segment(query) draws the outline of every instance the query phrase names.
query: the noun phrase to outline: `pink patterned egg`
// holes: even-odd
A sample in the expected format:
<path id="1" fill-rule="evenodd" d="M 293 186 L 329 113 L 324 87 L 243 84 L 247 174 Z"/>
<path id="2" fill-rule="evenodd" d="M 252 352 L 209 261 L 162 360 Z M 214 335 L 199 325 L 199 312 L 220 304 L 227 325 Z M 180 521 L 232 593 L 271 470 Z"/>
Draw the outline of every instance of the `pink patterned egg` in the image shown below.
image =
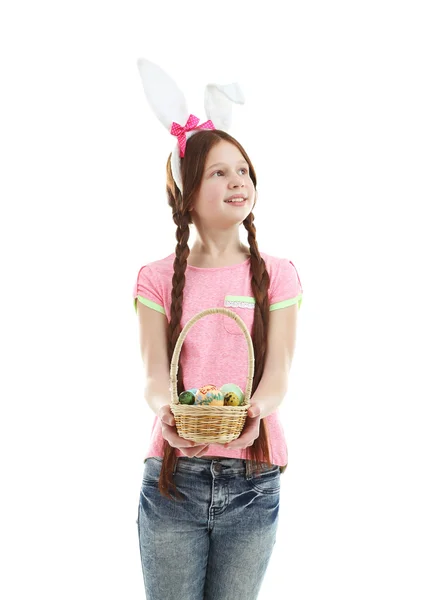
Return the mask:
<path id="1" fill-rule="evenodd" d="M 195 404 L 197 405 L 220 406 L 224 406 L 224 396 L 222 392 L 212 384 L 211 384 L 200 387 L 198 390 L 195 397 Z"/>

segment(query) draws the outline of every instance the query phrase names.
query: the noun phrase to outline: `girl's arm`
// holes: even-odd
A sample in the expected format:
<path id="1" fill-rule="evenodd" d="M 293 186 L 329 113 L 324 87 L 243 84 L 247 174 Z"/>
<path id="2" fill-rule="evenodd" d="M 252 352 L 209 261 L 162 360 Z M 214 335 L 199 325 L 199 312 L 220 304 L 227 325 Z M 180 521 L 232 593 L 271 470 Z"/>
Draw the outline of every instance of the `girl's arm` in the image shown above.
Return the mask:
<path id="1" fill-rule="evenodd" d="M 286 394 L 288 386 L 288 378 L 291 367 L 295 349 L 297 324 L 298 303 L 269 312 L 268 344 L 263 375 L 257 388 L 251 399 L 251 404 L 257 404 L 260 408 L 260 414 L 262 419 L 277 410 Z"/>
<path id="2" fill-rule="evenodd" d="M 168 324 L 166 315 L 138 302 L 137 309 L 139 328 L 139 335 L 141 355 L 143 363 L 145 378 L 145 384 L 144 393 L 146 401 L 155 414 L 158 414 L 161 407 L 171 402 L 171 396 L 169 388 L 170 381 L 169 375 L 170 371 L 167 350 L 166 336 Z"/>

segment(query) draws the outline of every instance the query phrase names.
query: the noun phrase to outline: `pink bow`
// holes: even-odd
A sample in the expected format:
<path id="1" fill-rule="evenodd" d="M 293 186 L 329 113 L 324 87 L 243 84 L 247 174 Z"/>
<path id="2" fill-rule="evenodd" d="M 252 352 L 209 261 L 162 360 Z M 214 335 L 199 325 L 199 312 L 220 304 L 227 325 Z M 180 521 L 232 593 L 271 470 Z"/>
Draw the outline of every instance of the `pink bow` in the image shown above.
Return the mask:
<path id="1" fill-rule="evenodd" d="M 215 129 L 215 127 L 211 120 L 206 121 L 200 125 L 198 125 L 200 119 L 195 116 L 191 114 L 190 115 L 184 127 L 175 122 L 172 123 L 170 134 L 177 136 L 179 146 L 180 150 L 180 157 L 184 157 L 185 150 L 186 144 L 186 132 L 195 129 Z"/>

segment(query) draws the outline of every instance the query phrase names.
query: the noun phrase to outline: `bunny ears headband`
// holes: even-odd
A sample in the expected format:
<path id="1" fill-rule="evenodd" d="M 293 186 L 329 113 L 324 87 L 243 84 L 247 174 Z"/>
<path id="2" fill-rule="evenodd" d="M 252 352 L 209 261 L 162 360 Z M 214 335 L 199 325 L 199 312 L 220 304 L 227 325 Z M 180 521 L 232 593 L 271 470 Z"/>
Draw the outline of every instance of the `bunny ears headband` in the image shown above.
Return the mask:
<path id="1" fill-rule="evenodd" d="M 158 119 L 171 134 L 177 137 L 177 142 L 171 156 L 171 168 L 174 180 L 182 193 L 182 186 L 180 164 L 180 158 L 184 156 L 187 139 L 197 131 L 203 129 L 220 129 L 227 132 L 230 127 L 232 119 L 232 103 L 244 104 L 244 96 L 237 82 L 225 85 L 215 84 L 208 84 L 205 88 L 204 101 L 205 111 L 208 121 L 199 124 L 200 119 L 189 113 L 184 95 L 175 82 L 168 74 L 157 65 L 146 59 L 142 58 L 136 62 L 141 76 L 146 97 L 153 111 Z"/>

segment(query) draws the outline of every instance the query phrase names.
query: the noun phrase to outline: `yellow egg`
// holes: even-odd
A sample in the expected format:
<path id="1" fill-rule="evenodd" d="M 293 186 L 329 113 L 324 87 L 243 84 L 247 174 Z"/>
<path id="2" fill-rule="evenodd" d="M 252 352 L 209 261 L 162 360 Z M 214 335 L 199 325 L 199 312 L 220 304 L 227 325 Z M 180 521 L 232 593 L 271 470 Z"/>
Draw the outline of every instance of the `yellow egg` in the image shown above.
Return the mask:
<path id="1" fill-rule="evenodd" d="M 239 406 L 241 403 L 241 399 L 233 392 L 227 392 L 224 397 L 224 405 L 227 406 Z"/>

